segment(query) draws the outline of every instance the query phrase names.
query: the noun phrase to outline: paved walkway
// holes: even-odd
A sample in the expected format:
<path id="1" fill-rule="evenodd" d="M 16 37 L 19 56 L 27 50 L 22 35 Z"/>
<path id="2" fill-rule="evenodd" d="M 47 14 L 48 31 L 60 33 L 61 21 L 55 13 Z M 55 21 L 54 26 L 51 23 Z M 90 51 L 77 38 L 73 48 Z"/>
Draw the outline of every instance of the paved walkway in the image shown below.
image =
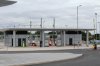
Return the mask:
<path id="1" fill-rule="evenodd" d="M 76 58 L 82 56 L 82 54 L 78 54 L 68 53 L 21 53 L 17 54 L 0 54 L 0 66 L 18 65 L 22 64 L 20 65 L 27 64 L 32 64 L 30 63 L 34 64 L 43 63 L 57 61 L 71 59 Z M 62 47 L 46 47 L 42 48 L 38 47 L 26 47 L 22 48 L 16 47 L 7 47 L 9 48 L 5 47 L 0 49 L 0 51 L 32 51 L 47 50 L 59 50 L 74 49 L 88 49 L 92 48 L 91 44 L 89 47 L 83 46 L 79 47 L 75 46 L 77 47 L 70 46 Z M 100 45 L 97 46 L 100 47 Z"/>
<path id="2" fill-rule="evenodd" d="M 92 48 L 92 45 L 89 45 L 89 47 L 83 46 L 78 46 L 80 47 L 76 46 L 75 47 L 73 46 L 60 47 L 54 47 L 56 46 L 50 47 L 41 47 L 43 48 L 39 47 L 4 47 L 0 48 L 0 51 L 34 51 L 47 50 L 59 50 L 72 49 L 88 49 Z M 100 45 L 97 46 L 100 47 Z"/>
<path id="3" fill-rule="evenodd" d="M 78 54 L 68 53 L 26 53 L 24 54 L 0 54 L 0 66 L 9 66 L 14 65 L 18 65 L 22 66 L 20 65 L 31 64 L 36 64 L 50 62 L 64 60 L 76 58 L 82 56 L 82 54 Z"/>

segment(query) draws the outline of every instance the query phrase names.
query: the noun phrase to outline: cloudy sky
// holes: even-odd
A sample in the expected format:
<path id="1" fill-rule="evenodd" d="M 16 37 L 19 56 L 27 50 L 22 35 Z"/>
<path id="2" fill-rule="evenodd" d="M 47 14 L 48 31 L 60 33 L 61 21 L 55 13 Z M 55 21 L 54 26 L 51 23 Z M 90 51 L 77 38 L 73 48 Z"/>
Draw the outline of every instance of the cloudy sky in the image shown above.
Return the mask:
<path id="1" fill-rule="evenodd" d="M 21 24 L 28 25 L 29 25 L 30 20 L 32 21 L 32 25 L 36 26 L 34 27 L 39 27 L 40 23 L 40 19 L 42 16 L 43 20 L 43 23 L 44 27 L 52 27 L 53 21 L 54 16 L 56 20 L 56 27 L 67 27 L 72 28 L 77 26 L 76 16 L 77 14 L 77 7 L 78 5 L 82 5 L 83 6 L 79 7 L 79 27 L 82 28 L 93 28 L 93 18 L 95 17 L 94 13 L 98 13 L 98 21 L 99 23 L 100 4 L 100 0 L 15 0 L 13 1 L 17 1 L 17 3 L 9 6 L 1 7 L 0 8 L 0 24 L 3 26 L 13 26 L 14 24 L 17 25 Z"/>

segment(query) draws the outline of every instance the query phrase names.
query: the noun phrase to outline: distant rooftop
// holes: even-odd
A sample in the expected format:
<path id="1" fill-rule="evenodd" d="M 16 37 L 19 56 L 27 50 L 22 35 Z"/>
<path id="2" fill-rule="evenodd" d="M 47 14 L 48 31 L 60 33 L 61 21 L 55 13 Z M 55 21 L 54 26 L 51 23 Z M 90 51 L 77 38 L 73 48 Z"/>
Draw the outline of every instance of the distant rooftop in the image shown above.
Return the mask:
<path id="1" fill-rule="evenodd" d="M 12 1 L 6 0 L 0 0 L 0 7 L 6 6 L 16 3 L 16 1 Z"/>

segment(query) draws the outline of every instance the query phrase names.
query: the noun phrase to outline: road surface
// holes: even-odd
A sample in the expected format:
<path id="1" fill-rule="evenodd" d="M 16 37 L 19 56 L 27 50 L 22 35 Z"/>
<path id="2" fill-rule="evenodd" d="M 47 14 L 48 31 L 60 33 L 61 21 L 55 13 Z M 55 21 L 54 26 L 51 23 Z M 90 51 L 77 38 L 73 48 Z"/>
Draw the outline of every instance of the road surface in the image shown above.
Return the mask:
<path id="1" fill-rule="evenodd" d="M 41 64 L 37 64 L 33 65 L 35 64 L 25 65 L 28 66 L 100 66 L 100 49 L 96 50 L 88 49 L 90 50 L 86 50 L 80 49 L 82 50 L 63 50 L 59 51 L 61 50 L 57 51 L 43 51 L 41 52 L 50 53 L 63 53 L 61 52 L 65 53 L 63 52 L 67 53 L 65 52 L 79 53 L 83 53 L 84 54 L 83 57 L 82 57 L 75 59 L 71 60 L 67 60 L 55 62 L 47 63 Z"/>

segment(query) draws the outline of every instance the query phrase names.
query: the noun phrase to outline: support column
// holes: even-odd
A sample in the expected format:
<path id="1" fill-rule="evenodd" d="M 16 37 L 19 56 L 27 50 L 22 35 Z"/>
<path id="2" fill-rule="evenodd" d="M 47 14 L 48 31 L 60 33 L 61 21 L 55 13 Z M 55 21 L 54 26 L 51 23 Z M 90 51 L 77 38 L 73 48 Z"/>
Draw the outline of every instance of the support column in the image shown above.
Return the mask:
<path id="1" fill-rule="evenodd" d="M 41 46 L 44 47 L 45 45 L 44 33 L 44 31 L 41 31 L 40 34 L 40 41 L 42 41 L 41 45 L 42 44 Z"/>
<path id="2" fill-rule="evenodd" d="M 13 34 L 13 47 L 16 47 L 16 31 L 14 29 Z"/>
<path id="3" fill-rule="evenodd" d="M 3 39 L 4 43 L 4 47 L 6 44 L 6 40 L 5 42 L 6 38 L 6 32 L 4 30 L 4 41 Z"/>
<path id="4" fill-rule="evenodd" d="M 58 32 L 56 30 L 56 37 L 57 35 L 56 41 L 56 46 L 58 46 L 58 34 L 57 34 Z"/>
<path id="5" fill-rule="evenodd" d="M 89 31 L 86 31 L 86 44 L 88 47 L 89 43 L 88 45 L 89 39 Z"/>
<path id="6" fill-rule="evenodd" d="M 64 46 L 66 46 L 66 34 L 64 30 L 63 33 L 63 37 L 64 41 L 63 39 L 64 43 Z"/>
<path id="7" fill-rule="evenodd" d="M 64 40 L 63 35 L 63 31 L 61 31 L 61 45 L 62 47 L 64 42 L 62 41 Z"/>

